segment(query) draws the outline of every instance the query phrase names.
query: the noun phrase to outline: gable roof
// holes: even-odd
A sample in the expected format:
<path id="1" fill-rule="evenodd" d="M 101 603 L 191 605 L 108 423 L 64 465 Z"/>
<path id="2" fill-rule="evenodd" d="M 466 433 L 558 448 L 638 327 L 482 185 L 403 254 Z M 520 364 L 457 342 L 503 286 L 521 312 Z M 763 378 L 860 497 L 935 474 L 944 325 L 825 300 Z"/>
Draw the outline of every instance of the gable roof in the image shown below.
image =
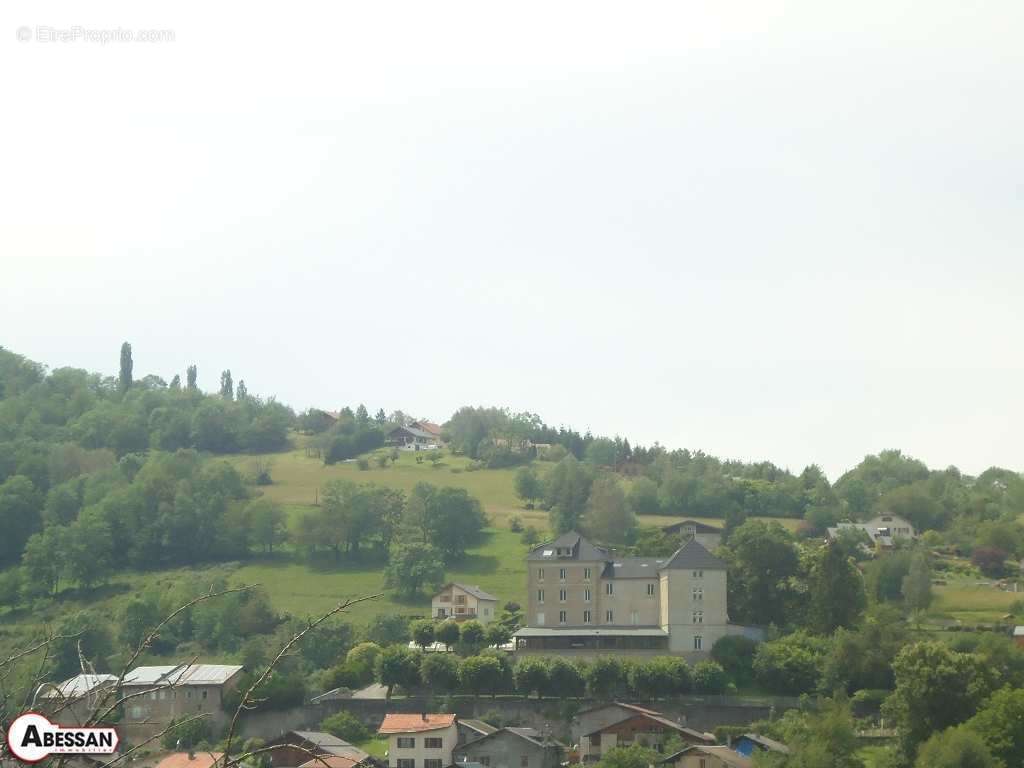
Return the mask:
<path id="1" fill-rule="evenodd" d="M 682 531 L 684 527 L 693 527 L 697 533 L 718 534 L 723 533 L 723 529 L 709 525 L 693 520 L 684 520 L 661 528 L 662 531 L 668 533 L 677 533 Z"/>
<path id="2" fill-rule="evenodd" d="M 482 735 L 487 735 L 498 730 L 498 728 L 478 719 L 458 719 L 458 725 L 466 727 Z"/>
<path id="3" fill-rule="evenodd" d="M 54 687 L 48 687 L 39 695 L 43 698 L 74 699 L 82 697 L 97 689 L 117 682 L 118 677 L 110 674 L 80 674 L 62 682 Z"/>
<path id="4" fill-rule="evenodd" d="M 456 716 L 452 714 L 387 714 L 377 732 L 381 734 L 392 734 L 409 733 L 441 729 L 446 728 L 455 723 Z"/>
<path id="5" fill-rule="evenodd" d="M 367 759 L 356 754 L 344 754 L 338 755 L 319 756 L 311 759 L 305 763 L 301 764 L 299 768 L 353 768 Z"/>
<path id="6" fill-rule="evenodd" d="M 684 726 L 670 719 L 659 713 L 648 711 L 642 711 L 618 721 L 604 725 L 584 735 L 589 736 L 615 729 L 633 720 L 646 719 L 679 733 L 706 744 L 715 744 L 715 738 L 713 734 L 698 731 Z"/>
<path id="7" fill-rule="evenodd" d="M 614 701 L 607 703 L 598 705 L 578 712 L 577 716 L 597 711 L 611 707 L 618 707 L 644 714 L 651 715 L 664 716 L 660 712 L 635 705 Z"/>
<path id="8" fill-rule="evenodd" d="M 346 741 L 329 733 L 316 731 L 291 730 L 267 743 L 272 744 L 289 744 L 294 743 L 293 736 L 310 747 L 310 751 L 338 757 L 352 758 L 355 762 L 363 762 L 370 757 L 368 753 Z M 346 768 L 348 767 L 339 765 L 334 768 Z"/>
<path id="9" fill-rule="evenodd" d="M 152 686 L 191 685 L 221 685 L 243 669 L 242 665 L 180 664 L 175 666 L 146 666 L 138 667 L 125 675 L 123 682 L 126 685 Z"/>
<path id="10" fill-rule="evenodd" d="M 665 764 L 674 763 L 677 758 L 689 753 L 700 754 L 717 757 L 729 768 L 754 768 L 753 760 L 736 752 L 728 746 L 693 745 L 663 759 L 660 763 Z"/>
<path id="11" fill-rule="evenodd" d="M 531 550 L 527 557 L 528 560 L 547 561 L 556 562 L 563 559 L 569 559 L 585 561 L 599 561 L 611 559 L 608 551 L 592 544 L 576 531 L 570 531 L 547 543 L 539 545 Z M 568 549 L 572 552 L 571 556 L 564 555 L 560 557 L 556 555 L 556 549 Z"/>
<path id="12" fill-rule="evenodd" d="M 456 587 L 475 597 L 480 600 L 487 600 L 496 602 L 498 598 L 484 591 L 478 585 L 471 585 L 455 582 L 450 582 L 441 588 L 443 590 L 449 587 Z"/>
<path id="13" fill-rule="evenodd" d="M 695 540 L 691 539 L 684 543 L 668 560 L 661 568 L 666 569 L 691 569 L 726 570 L 727 566 L 725 562 L 711 554 L 708 550 Z"/>
<path id="14" fill-rule="evenodd" d="M 418 420 L 411 425 L 423 431 L 431 434 L 435 436 L 440 436 L 442 431 L 440 426 L 432 422 L 424 420 Z"/>
<path id="15" fill-rule="evenodd" d="M 499 737 L 504 734 L 510 734 L 540 747 L 549 747 L 556 746 L 564 749 L 563 744 L 531 727 L 503 727 L 465 744 L 459 745 L 458 749 L 470 746 L 476 746 L 487 740 Z"/>
<path id="16" fill-rule="evenodd" d="M 388 432 L 388 436 L 404 432 L 412 435 L 412 436 L 424 439 L 433 439 L 437 436 L 429 432 L 413 426 L 399 426 Z"/>

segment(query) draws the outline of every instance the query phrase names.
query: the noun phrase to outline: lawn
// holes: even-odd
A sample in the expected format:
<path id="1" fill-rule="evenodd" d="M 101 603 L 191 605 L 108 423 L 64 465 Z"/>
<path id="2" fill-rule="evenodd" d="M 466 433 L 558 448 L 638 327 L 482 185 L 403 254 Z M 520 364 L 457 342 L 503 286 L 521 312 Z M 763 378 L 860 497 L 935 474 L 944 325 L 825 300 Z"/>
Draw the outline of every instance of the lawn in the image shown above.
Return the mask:
<path id="1" fill-rule="evenodd" d="M 1010 605 L 1019 600 L 1024 600 L 1024 593 L 1018 593 L 1003 591 L 991 586 L 981 586 L 978 579 L 962 579 L 948 584 L 934 587 L 935 599 L 929 611 L 929 616 L 933 618 L 951 618 L 967 624 L 992 623 L 999 622 L 1004 615 L 1010 612 Z"/>

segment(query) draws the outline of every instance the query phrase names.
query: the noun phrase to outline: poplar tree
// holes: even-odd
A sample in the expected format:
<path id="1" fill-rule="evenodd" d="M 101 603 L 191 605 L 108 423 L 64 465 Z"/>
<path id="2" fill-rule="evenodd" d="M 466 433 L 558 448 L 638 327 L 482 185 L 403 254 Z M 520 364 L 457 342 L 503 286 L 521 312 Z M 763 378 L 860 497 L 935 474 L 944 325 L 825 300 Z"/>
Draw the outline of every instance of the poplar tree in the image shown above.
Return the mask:
<path id="1" fill-rule="evenodd" d="M 120 354 L 119 391 L 123 393 L 127 391 L 132 385 L 132 373 L 133 369 L 132 350 L 131 346 L 127 341 L 122 344 Z"/>
<path id="2" fill-rule="evenodd" d="M 197 368 L 195 364 L 193 364 L 187 367 L 187 389 L 190 391 L 197 391 Z"/>

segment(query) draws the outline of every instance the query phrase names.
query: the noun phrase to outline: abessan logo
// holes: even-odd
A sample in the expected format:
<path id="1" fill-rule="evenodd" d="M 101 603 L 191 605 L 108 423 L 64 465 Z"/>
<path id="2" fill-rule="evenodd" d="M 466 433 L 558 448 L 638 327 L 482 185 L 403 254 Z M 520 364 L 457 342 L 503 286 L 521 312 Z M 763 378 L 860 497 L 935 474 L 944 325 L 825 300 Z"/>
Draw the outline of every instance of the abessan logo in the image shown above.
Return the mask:
<path id="1" fill-rule="evenodd" d="M 27 763 L 36 763 L 53 754 L 111 754 L 115 752 L 119 741 L 115 728 L 105 727 L 79 728 L 58 726 L 39 713 L 26 713 L 17 717 L 8 728 L 7 737 L 8 748 L 15 758 Z"/>

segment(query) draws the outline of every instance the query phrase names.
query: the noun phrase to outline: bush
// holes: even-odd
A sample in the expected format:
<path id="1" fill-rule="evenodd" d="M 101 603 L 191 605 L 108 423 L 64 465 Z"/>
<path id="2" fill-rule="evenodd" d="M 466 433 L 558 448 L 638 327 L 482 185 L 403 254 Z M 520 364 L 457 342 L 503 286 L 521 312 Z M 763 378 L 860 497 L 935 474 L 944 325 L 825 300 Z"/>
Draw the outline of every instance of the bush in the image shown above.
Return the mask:
<path id="1" fill-rule="evenodd" d="M 209 741 L 211 737 L 210 721 L 204 718 L 190 719 L 186 718 L 179 724 L 172 718 L 167 731 L 162 736 L 161 743 L 164 748 L 170 750 L 177 749 L 188 750 L 203 742 Z"/>
<path id="2" fill-rule="evenodd" d="M 729 635 L 718 640 L 714 645 L 711 652 L 711 658 L 723 667 L 737 685 L 742 686 L 750 685 L 753 681 L 753 661 L 757 646 L 756 642 L 741 635 Z"/>
<path id="3" fill-rule="evenodd" d="M 1005 563 L 1009 553 L 1005 550 L 997 547 L 977 547 L 974 551 L 971 559 L 973 564 L 986 576 L 990 578 L 999 578 L 1003 576 L 1005 572 Z"/>
<path id="4" fill-rule="evenodd" d="M 364 471 L 369 469 L 369 461 L 365 458 L 359 458 L 356 463 L 359 470 Z"/>
<path id="5" fill-rule="evenodd" d="M 516 533 L 520 533 L 523 531 L 523 527 L 522 522 L 519 516 L 513 516 L 510 520 L 509 527 L 510 531 Z"/>
<path id="6" fill-rule="evenodd" d="M 692 675 L 695 692 L 709 694 L 720 694 L 726 692 L 729 682 L 725 671 L 721 665 L 713 661 L 702 661 L 695 665 Z"/>
<path id="7" fill-rule="evenodd" d="M 366 726 L 348 711 L 341 711 L 321 721 L 320 729 L 337 737 L 351 743 L 361 742 L 369 738 L 370 734 Z"/>

